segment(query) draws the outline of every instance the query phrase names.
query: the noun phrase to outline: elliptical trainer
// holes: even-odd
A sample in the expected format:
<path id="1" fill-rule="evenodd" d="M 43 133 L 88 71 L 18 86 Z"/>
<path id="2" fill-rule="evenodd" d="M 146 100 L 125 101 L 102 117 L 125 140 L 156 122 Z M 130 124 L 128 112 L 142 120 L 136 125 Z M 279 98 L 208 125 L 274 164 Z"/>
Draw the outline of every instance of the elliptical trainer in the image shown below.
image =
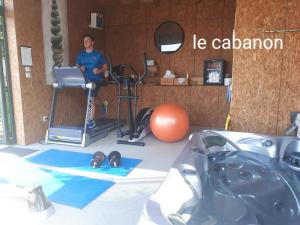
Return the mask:
<path id="1" fill-rule="evenodd" d="M 117 97 L 118 107 L 117 111 L 118 115 L 118 119 L 120 122 L 120 109 L 122 100 L 127 100 L 128 110 L 128 123 L 129 127 L 128 130 L 124 131 L 121 130 L 121 126 L 118 126 L 118 138 L 129 136 L 129 140 L 118 140 L 117 143 L 120 144 L 126 144 L 144 146 L 146 143 L 139 141 L 147 135 L 151 133 L 150 126 L 150 119 L 153 109 L 151 108 L 142 108 L 137 115 L 137 101 L 139 97 L 137 95 L 137 87 L 141 84 L 145 77 L 148 73 L 147 68 L 147 56 L 144 52 L 144 72 L 142 75 L 138 74 L 136 70 L 131 65 L 127 64 L 120 64 L 112 67 L 112 63 L 110 55 L 108 59 L 110 75 L 117 84 L 118 86 L 118 90 Z M 134 79 L 133 77 L 124 75 L 124 71 L 127 67 L 130 71 L 130 72 L 134 74 Z M 121 95 L 121 89 L 123 86 L 127 95 Z M 132 109 L 132 102 L 134 105 L 134 109 Z M 132 87 L 133 89 L 133 94 L 132 91 Z"/>

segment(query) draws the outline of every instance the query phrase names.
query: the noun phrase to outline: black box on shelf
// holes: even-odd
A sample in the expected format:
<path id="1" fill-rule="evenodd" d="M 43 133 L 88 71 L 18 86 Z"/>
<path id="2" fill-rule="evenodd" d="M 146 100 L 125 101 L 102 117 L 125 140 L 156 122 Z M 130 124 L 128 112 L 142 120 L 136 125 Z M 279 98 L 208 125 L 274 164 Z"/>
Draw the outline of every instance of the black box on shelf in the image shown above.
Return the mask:
<path id="1" fill-rule="evenodd" d="M 212 60 L 206 60 L 205 59 L 204 64 L 203 85 L 224 85 L 224 68 L 225 60 L 221 59 L 214 59 Z"/>

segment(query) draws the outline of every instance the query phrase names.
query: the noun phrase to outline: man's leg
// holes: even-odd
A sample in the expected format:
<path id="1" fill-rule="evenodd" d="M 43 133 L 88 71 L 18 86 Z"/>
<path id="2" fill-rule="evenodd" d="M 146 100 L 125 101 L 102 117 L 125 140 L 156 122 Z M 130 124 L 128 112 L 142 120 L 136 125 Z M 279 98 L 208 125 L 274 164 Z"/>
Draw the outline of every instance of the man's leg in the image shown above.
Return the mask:
<path id="1" fill-rule="evenodd" d="M 96 83 L 96 85 L 95 89 L 92 90 L 91 95 L 91 104 L 89 121 L 91 121 L 88 124 L 88 128 L 92 128 L 96 126 L 95 120 L 96 116 L 96 99 L 99 89 L 100 89 L 100 85 Z"/>
<path id="2" fill-rule="evenodd" d="M 96 83 L 98 82 L 94 83 L 96 84 L 96 86 L 94 90 L 92 90 L 92 105 L 91 114 L 91 118 L 94 120 L 96 117 L 96 100 L 98 93 L 100 89 L 100 83 Z"/>

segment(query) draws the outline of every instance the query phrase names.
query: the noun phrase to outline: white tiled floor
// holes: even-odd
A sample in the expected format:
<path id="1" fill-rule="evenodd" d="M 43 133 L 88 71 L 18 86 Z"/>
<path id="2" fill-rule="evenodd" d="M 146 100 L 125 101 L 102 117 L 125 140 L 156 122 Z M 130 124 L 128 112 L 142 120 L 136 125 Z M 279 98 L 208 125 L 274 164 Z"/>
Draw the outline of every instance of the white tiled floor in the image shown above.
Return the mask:
<path id="1" fill-rule="evenodd" d="M 133 225 L 137 223 L 144 204 L 147 199 L 160 185 L 177 156 L 183 149 L 187 139 L 176 143 L 164 143 L 157 140 L 151 135 L 145 138 L 146 146 L 142 147 L 123 145 L 116 145 L 116 132 L 111 132 L 109 136 L 83 149 L 78 147 L 74 147 L 58 145 L 47 145 L 35 144 L 27 146 L 25 148 L 37 149 L 42 151 L 50 148 L 82 152 L 88 152 L 92 153 L 96 151 L 101 151 L 107 154 L 113 150 L 117 150 L 125 157 L 137 158 L 144 160 L 126 177 L 122 178 L 114 176 L 75 171 L 65 168 L 64 169 L 50 168 L 64 172 L 96 178 L 111 180 L 117 183 L 88 205 L 82 210 L 69 207 L 62 205 L 54 204 L 56 214 L 38 224 L 47 225 Z"/>

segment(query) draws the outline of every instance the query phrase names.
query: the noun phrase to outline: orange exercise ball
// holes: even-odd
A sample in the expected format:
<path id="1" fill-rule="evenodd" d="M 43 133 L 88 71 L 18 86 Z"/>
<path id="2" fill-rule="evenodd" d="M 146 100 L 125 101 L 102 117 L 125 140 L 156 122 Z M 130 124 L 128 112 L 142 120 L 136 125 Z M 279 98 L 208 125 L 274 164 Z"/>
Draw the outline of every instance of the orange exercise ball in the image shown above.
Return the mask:
<path id="1" fill-rule="evenodd" d="M 175 104 L 164 104 L 157 107 L 152 114 L 150 120 L 150 127 L 155 137 L 162 141 L 169 142 L 175 142 L 181 140 L 186 134 L 189 128 L 189 120 L 188 113 L 181 107 Z"/>

